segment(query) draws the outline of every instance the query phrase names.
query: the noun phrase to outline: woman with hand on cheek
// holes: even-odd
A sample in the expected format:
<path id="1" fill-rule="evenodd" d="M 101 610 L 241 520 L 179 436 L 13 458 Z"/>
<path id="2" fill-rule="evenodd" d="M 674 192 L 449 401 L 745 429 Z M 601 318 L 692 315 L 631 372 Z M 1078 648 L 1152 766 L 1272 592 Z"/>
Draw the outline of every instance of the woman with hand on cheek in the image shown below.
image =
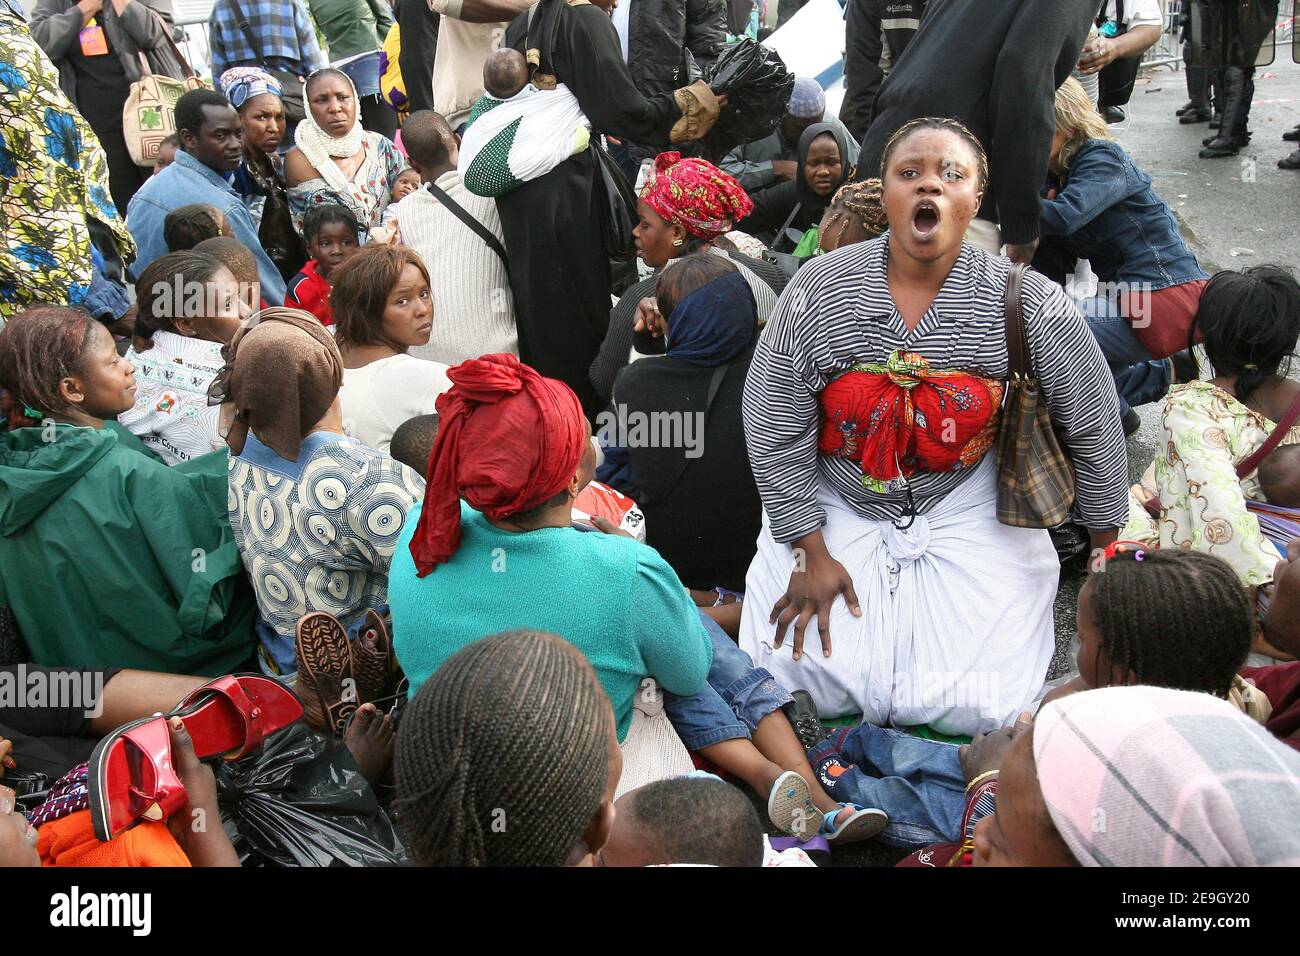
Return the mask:
<path id="1" fill-rule="evenodd" d="M 336 339 L 344 366 L 344 382 L 340 393 L 346 434 L 379 451 L 387 452 L 396 428 L 412 417 L 433 413 L 437 397 L 451 385 L 445 365 L 406 354 L 409 348 L 427 344 L 435 318 L 428 273 L 419 257 L 407 248 L 375 244 L 364 247 L 336 272 L 330 299 L 336 326 Z"/>

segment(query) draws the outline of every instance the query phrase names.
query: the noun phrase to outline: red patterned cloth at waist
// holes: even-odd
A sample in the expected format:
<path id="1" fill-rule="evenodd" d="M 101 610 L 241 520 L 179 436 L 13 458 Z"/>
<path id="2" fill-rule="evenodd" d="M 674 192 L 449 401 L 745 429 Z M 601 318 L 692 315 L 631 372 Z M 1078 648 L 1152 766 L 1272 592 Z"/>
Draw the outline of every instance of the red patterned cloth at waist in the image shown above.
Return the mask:
<path id="1" fill-rule="evenodd" d="M 822 418 L 818 445 L 820 454 L 861 461 L 864 485 L 883 492 L 888 482 L 920 472 L 937 473 L 972 468 L 991 447 L 997 434 L 1004 383 L 964 372 L 932 369 L 926 359 L 917 353 L 895 351 L 885 363 L 857 364 L 827 385 L 820 395 Z"/>

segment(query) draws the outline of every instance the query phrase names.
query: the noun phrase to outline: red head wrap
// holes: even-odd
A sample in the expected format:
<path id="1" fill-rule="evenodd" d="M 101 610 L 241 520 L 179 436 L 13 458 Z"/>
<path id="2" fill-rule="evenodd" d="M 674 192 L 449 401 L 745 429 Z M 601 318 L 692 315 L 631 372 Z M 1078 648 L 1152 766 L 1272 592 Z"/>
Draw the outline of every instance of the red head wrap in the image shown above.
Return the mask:
<path id="1" fill-rule="evenodd" d="M 694 158 L 683 159 L 679 152 L 665 152 L 656 157 L 654 172 L 642 189 L 640 198 L 667 222 L 681 224 L 692 236 L 708 240 L 729 232 L 737 221 L 752 212 L 753 203 L 739 183 L 731 176 L 705 160 Z"/>
<path id="2" fill-rule="evenodd" d="M 431 454 L 423 509 L 409 548 L 421 578 L 455 554 L 461 539 L 460 498 L 489 517 L 498 520 L 540 505 L 566 487 L 586 448 L 585 418 L 579 400 L 567 384 L 543 377 L 510 354 L 494 354 L 463 362 L 447 371 L 454 385 L 436 400 L 440 424 Z"/>

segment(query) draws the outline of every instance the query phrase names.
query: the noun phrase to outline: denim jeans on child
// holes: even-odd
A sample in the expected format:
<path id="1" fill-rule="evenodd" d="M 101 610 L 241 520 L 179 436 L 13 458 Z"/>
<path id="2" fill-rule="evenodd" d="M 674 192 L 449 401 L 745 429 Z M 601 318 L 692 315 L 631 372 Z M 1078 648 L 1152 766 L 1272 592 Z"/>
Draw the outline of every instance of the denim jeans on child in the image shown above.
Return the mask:
<path id="1" fill-rule="evenodd" d="M 1109 364 L 1116 386 L 1122 416 L 1132 407 L 1158 400 L 1167 393 L 1170 381 L 1170 370 L 1166 362 L 1153 360 L 1114 303 L 1104 295 L 1076 301 L 1078 306 Z"/>
<path id="2" fill-rule="evenodd" d="M 956 745 L 923 739 L 895 730 L 864 724 L 851 728 L 840 728 L 808 752 L 809 762 L 825 790 L 836 801 L 881 809 L 890 819 L 879 840 L 890 845 L 912 847 L 957 840 L 965 804 L 965 783 Z"/>
<path id="3" fill-rule="evenodd" d="M 687 698 L 664 692 L 664 708 L 674 728 L 687 748 L 693 751 L 731 739 L 749 739 L 759 721 L 792 701 L 792 697 L 767 670 L 754 667 L 751 658 L 738 647 L 713 619 L 701 612 L 699 616 L 712 641 L 713 659 L 704 690 Z"/>

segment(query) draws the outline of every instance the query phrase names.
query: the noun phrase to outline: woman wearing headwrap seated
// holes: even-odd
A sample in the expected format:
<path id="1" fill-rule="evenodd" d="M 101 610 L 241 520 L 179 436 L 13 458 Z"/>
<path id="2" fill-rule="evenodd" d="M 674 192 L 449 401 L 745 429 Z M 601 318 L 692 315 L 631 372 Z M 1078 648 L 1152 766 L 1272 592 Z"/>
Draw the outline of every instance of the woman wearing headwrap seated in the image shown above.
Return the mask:
<path id="1" fill-rule="evenodd" d="M 170 468 L 143 453 L 143 446 L 111 419 L 133 407 L 136 391 L 135 372 L 104 327 L 80 310 L 53 307 L 25 310 L 0 330 L 0 382 L 19 416 L 0 440 L 0 606 L 10 607 L 36 664 L 91 668 L 113 667 L 215 676 L 247 668 L 255 655 L 254 608 L 229 528 L 203 476 L 190 469 L 211 455 Z"/>
<path id="2" fill-rule="evenodd" d="M 1226 701 L 1204 694 L 1145 686 L 1131 686 L 1088 691 L 1046 705 L 1032 725 L 1015 737 L 1001 765 L 996 812 L 975 825 L 972 857 L 961 853 L 952 865 L 1013 866 L 1300 866 L 1300 756 Z"/>
<path id="3" fill-rule="evenodd" d="M 735 179 L 704 159 L 683 158 L 676 151 L 658 155 L 652 177 L 642 188 L 638 205 L 639 222 L 634 232 L 639 259 L 656 271 L 681 258 L 701 251 L 731 259 L 749 286 L 756 304 L 759 324 L 766 323 L 787 280 L 779 268 L 724 247 L 718 241 L 754 206 Z M 655 275 L 630 286 L 612 310 L 605 340 L 591 368 L 591 380 L 602 400 L 609 400 L 618 371 L 640 355 L 663 354 L 663 342 L 651 331 L 663 323 L 654 319 Z"/>
<path id="4" fill-rule="evenodd" d="M 300 230 L 307 211 L 313 206 L 341 204 L 352 211 L 361 227 L 363 243 L 372 227 L 379 226 L 391 199 L 391 190 L 406 164 L 393 142 L 379 134 L 364 130 L 358 118 L 358 99 L 352 80 L 339 69 L 327 68 L 311 73 L 303 87 L 309 114 L 295 128 L 295 147 L 286 155 L 285 166 L 289 203 L 295 224 Z"/>
<path id="5" fill-rule="evenodd" d="M 235 67 L 224 72 L 220 78 L 220 88 L 240 116 L 243 126 L 243 160 L 234 173 L 231 184 L 250 212 L 263 249 L 286 281 L 292 278 L 307 260 L 306 249 L 295 227 L 290 213 L 282 159 L 278 151 L 286 129 L 286 119 L 282 99 L 282 87 L 274 76 L 256 67 Z"/>
<path id="6" fill-rule="evenodd" d="M 650 435 L 647 442 L 615 431 L 612 444 L 625 440 L 632 472 L 630 486 L 622 489 L 636 500 L 646 516 L 647 543 L 659 552 L 689 588 L 742 590 L 761 525 L 761 503 L 748 461 L 741 414 L 742 391 L 758 333 L 753 297 L 744 278 L 729 260 L 715 256 L 695 255 L 673 262 L 658 278 L 659 315 L 667 316 L 666 355 L 633 363 L 619 373 L 613 394 L 618 421 L 627 423 L 665 421 L 680 425 L 679 440 L 664 441 L 672 435 Z"/>
<path id="7" fill-rule="evenodd" d="M 229 520 L 263 617 L 275 632 L 263 634 L 263 652 L 282 673 L 295 670 L 294 641 L 298 620 L 310 612 L 328 612 L 347 627 L 386 602 L 389 564 L 408 510 L 424 494 L 423 479 L 407 467 L 345 435 L 338 393 L 343 381 L 343 364 L 332 336 L 309 313 L 285 308 L 265 309 L 235 335 L 228 349 L 227 364 L 213 385 L 213 396 L 222 400 L 222 423 L 231 451 L 229 466 Z"/>
<path id="8" fill-rule="evenodd" d="M 810 835 L 820 822 L 832 838 L 862 839 L 885 826 L 884 814 L 834 803 L 816 782 L 782 708 L 792 700 L 765 671 L 757 670 L 712 620 L 699 612 L 671 568 L 655 551 L 597 519 L 598 533 L 584 533 L 571 526 L 571 504 L 594 473 L 595 453 L 578 398 L 564 383 L 542 377 L 507 353 L 468 361 L 450 369 L 453 387 L 438 399 L 440 426 L 431 457 L 425 500 L 411 515 L 390 573 L 389 596 L 394 626 L 394 649 L 414 694 L 453 654 L 486 634 L 522 627 L 562 635 L 590 660 L 613 705 L 620 743 L 627 738 L 641 681 L 649 675 L 668 693 L 665 708 L 682 742 L 768 796 L 769 818 L 786 832 Z"/>
<path id="9" fill-rule="evenodd" d="M 774 251 L 810 255 L 816 246 L 806 246 L 799 238 L 806 231 L 817 227 L 833 195 L 852 176 L 853 168 L 849 156 L 848 140 L 841 125 L 818 123 L 806 129 L 800 137 L 797 156 L 797 171 L 793 180 L 781 183 L 762 193 L 755 201 L 753 211 L 736 227 L 767 242 Z"/>

